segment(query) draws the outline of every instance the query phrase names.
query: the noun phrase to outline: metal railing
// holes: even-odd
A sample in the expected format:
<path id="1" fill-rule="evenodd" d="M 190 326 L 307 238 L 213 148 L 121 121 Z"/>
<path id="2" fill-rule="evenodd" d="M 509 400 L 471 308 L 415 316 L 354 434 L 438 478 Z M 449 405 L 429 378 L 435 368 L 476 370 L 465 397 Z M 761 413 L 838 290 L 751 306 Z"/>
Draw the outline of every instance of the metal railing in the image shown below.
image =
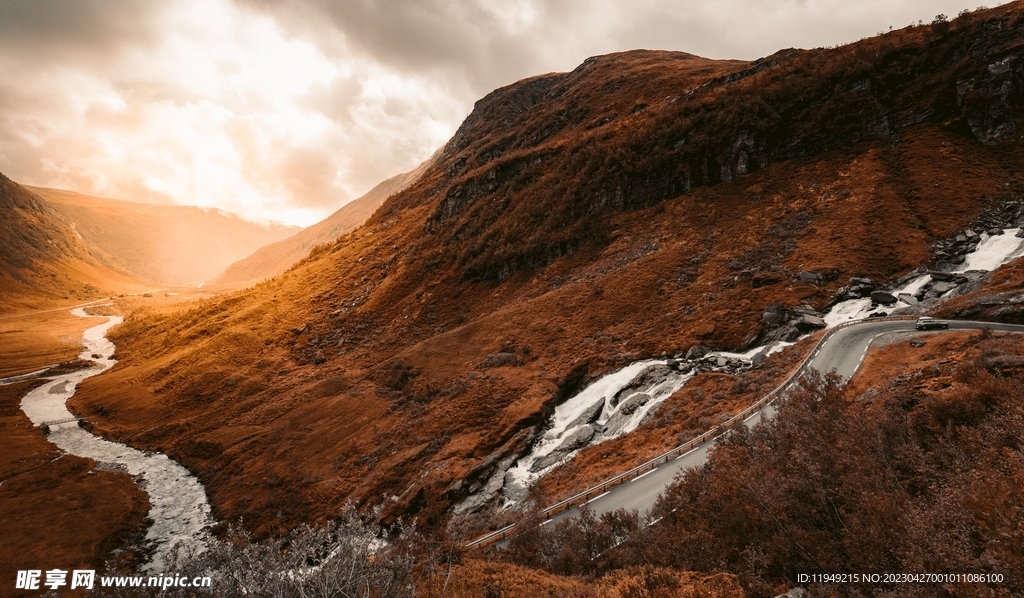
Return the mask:
<path id="1" fill-rule="evenodd" d="M 541 518 L 546 520 L 552 516 L 586 502 L 606 492 L 611 488 L 631 480 L 653 469 L 662 464 L 704 444 L 725 433 L 734 424 L 745 419 L 750 415 L 776 400 L 806 369 L 811 360 L 816 356 L 822 344 L 838 331 L 854 325 L 871 322 L 907 320 L 916 320 L 918 316 L 903 315 L 865 318 L 842 323 L 826 331 L 796 369 L 775 389 L 728 420 L 704 433 L 623 473 L 617 475 L 588 489 L 560 501 L 540 511 Z M 479 548 L 509 537 L 515 527 L 514 523 L 489 533 L 467 544 L 466 549 Z"/>

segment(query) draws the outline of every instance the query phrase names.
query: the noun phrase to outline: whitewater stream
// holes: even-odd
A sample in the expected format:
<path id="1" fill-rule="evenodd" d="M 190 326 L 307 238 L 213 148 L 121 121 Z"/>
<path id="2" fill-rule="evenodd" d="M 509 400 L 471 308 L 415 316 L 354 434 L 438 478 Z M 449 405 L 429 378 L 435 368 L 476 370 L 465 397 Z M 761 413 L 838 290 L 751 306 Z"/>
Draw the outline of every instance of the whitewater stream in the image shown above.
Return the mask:
<path id="1" fill-rule="evenodd" d="M 150 505 L 148 518 L 153 521 L 146 534 L 146 542 L 154 548 L 151 560 L 144 568 L 150 571 L 162 571 L 176 546 L 197 551 L 202 551 L 209 536 L 209 527 L 213 523 L 205 491 L 199 480 L 181 465 L 161 453 L 146 453 L 119 443 L 109 441 L 93 435 L 80 427 L 75 416 L 68 411 L 66 403 L 82 380 L 106 371 L 117 362 L 112 358 L 116 346 L 106 338 L 107 331 L 124 319 L 116 316 L 91 316 L 78 307 L 71 312 L 78 317 L 108 318 L 105 322 L 87 329 L 83 335 L 84 350 L 78 357 L 94 362 L 95 367 L 49 378 L 47 383 L 31 391 L 22 399 L 21 408 L 36 426 L 48 425 L 50 432 L 47 439 L 66 453 L 95 460 L 101 468 L 122 471 L 133 476 L 140 488 L 148 494 Z"/>
<path id="2" fill-rule="evenodd" d="M 636 362 L 592 382 L 582 391 L 556 407 L 545 431 L 528 453 L 516 459 L 510 459 L 476 496 L 472 496 L 457 508 L 457 512 L 474 508 L 490 493 L 501 489 L 505 497 L 505 508 L 511 507 L 524 498 L 531 484 L 574 456 L 582 449 L 630 433 L 651 418 L 666 399 L 685 385 L 694 374 L 669 367 L 669 359 L 654 359 Z M 981 234 L 978 246 L 965 256 L 963 264 L 951 273 L 986 272 L 1024 255 L 1024 239 L 1016 236 L 1020 229 L 1011 227 L 999 235 Z M 887 292 L 900 298 L 896 304 L 888 306 L 873 304 L 870 298 L 853 299 L 837 303 L 823 318 L 828 329 L 845 322 L 893 312 L 914 305 L 905 297 L 914 295 L 932 280 L 931 274 L 922 274 Z M 756 347 L 744 353 L 712 352 L 713 357 L 750 362 L 756 354 L 769 355 L 794 344 L 778 342 L 768 346 Z M 945 293 L 940 299 L 948 298 L 953 290 Z"/>

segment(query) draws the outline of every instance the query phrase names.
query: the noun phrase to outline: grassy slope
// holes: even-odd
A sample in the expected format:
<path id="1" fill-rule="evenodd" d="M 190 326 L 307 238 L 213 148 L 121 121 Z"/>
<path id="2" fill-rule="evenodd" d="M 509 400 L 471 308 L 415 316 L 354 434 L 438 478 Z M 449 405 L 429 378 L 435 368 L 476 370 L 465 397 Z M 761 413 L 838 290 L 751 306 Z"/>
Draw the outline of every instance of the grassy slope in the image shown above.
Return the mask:
<path id="1" fill-rule="evenodd" d="M 73 226 L 97 261 L 112 269 L 155 284 L 195 284 L 212 279 L 233 262 L 270 243 L 278 241 L 296 232 L 298 228 L 274 224 L 266 226 L 248 222 L 232 214 L 190 206 L 158 205 L 92 197 L 68 191 L 33 187 L 26 187 L 47 202 L 68 226 Z"/>
<path id="2" fill-rule="evenodd" d="M 216 289 L 235 289 L 251 285 L 280 274 L 307 255 L 316 246 L 332 242 L 340 236 L 353 230 L 364 223 L 386 199 L 407 187 L 418 179 L 429 166 L 430 160 L 412 171 L 392 177 L 384 181 L 359 198 L 345 205 L 326 219 L 287 238 L 262 247 L 250 255 L 232 264 L 207 286 Z"/>

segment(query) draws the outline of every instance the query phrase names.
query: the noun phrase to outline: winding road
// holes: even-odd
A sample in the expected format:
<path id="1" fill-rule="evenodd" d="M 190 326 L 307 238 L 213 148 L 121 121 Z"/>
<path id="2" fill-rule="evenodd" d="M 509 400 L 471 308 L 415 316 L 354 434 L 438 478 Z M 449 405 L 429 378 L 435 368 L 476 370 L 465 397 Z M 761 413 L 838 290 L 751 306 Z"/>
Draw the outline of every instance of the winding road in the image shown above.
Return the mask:
<path id="1" fill-rule="evenodd" d="M 912 336 L 941 333 L 949 331 L 976 330 L 987 328 L 991 330 L 1024 333 L 1024 326 L 998 323 L 948 320 L 949 330 L 923 332 L 915 330 L 915 320 L 879 320 L 869 319 L 851 323 L 830 331 L 820 342 L 798 371 L 816 370 L 821 373 L 835 372 L 844 380 L 850 379 L 858 370 L 872 343 L 882 336 L 897 334 Z M 649 511 L 665 488 L 672 482 L 677 474 L 689 468 L 701 465 L 707 461 L 707 454 L 714 442 L 713 437 L 685 452 L 623 483 L 614 486 L 586 501 L 591 510 L 598 515 L 619 509 L 636 510 L 642 515 Z M 743 419 L 746 425 L 753 426 L 776 411 L 770 402 Z M 486 544 L 507 536 L 511 530 L 510 526 L 470 543 L 470 547 Z M 544 525 L 578 515 L 580 510 L 577 506 L 559 512 L 543 522 Z"/>

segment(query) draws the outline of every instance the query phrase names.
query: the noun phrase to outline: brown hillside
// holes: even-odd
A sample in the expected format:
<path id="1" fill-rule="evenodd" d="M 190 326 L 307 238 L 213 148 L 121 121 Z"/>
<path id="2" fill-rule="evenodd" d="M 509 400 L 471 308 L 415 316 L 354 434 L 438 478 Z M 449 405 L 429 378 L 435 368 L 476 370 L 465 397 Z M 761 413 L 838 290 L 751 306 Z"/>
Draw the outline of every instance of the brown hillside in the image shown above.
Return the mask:
<path id="1" fill-rule="evenodd" d="M 43 200 L 35 194 L 0 174 L 0 313 L 47 306 L 56 301 L 68 303 L 95 299 L 121 289 L 136 288 L 131 278 L 106 267 L 90 255 L 88 244 Z"/>
<path id="2" fill-rule="evenodd" d="M 362 225 L 386 199 L 409 186 L 423 174 L 433 160 L 429 160 L 412 171 L 394 176 L 380 183 L 364 195 L 345 205 L 323 221 L 304 229 L 285 239 L 262 247 L 250 255 L 232 264 L 207 286 L 215 290 L 236 289 L 254 284 L 283 272 L 309 254 L 314 247 L 330 242 Z"/>
<path id="3" fill-rule="evenodd" d="M 726 348 L 746 347 L 765 332 L 762 314 L 767 305 L 809 303 L 821 309 L 851 275 L 888 280 L 930 260 L 929 243 L 961 230 L 992 203 L 1024 194 L 1019 101 L 1024 70 L 1024 6 L 1016 3 L 933 26 L 911 28 L 836 49 L 782 52 L 754 63 L 708 60 L 681 53 L 639 51 L 592 58 L 571 73 L 543 75 L 497 90 L 480 101 L 434 165 L 415 183 L 392 198 L 361 228 L 316 251 L 289 272 L 255 287 L 175 315 L 135 313 L 113 336 L 123 359 L 113 371 L 85 382 L 71 404 L 101 431 L 140 447 L 164 451 L 198 472 L 219 515 L 268 533 L 337 514 L 346 501 L 386 505 L 386 516 L 416 514 L 422 526 L 431 526 L 504 456 L 526 448 L 549 410 L 587 380 L 640 357 L 680 352 L 697 343 Z M 821 288 L 798 280 L 804 269 L 826 275 Z"/>
<path id="4" fill-rule="evenodd" d="M 68 191 L 33 187 L 26 187 L 46 201 L 85 242 L 92 256 L 107 267 L 153 284 L 168 285 L 197 284 L 212 279 L 233 262 L 269 243 L 275 242 L 296 232 L 298 228 L 279 224 L 263 225 L 252 223 L 226 212 L 189 206 L 148 204 L 92 197 Z"/>

